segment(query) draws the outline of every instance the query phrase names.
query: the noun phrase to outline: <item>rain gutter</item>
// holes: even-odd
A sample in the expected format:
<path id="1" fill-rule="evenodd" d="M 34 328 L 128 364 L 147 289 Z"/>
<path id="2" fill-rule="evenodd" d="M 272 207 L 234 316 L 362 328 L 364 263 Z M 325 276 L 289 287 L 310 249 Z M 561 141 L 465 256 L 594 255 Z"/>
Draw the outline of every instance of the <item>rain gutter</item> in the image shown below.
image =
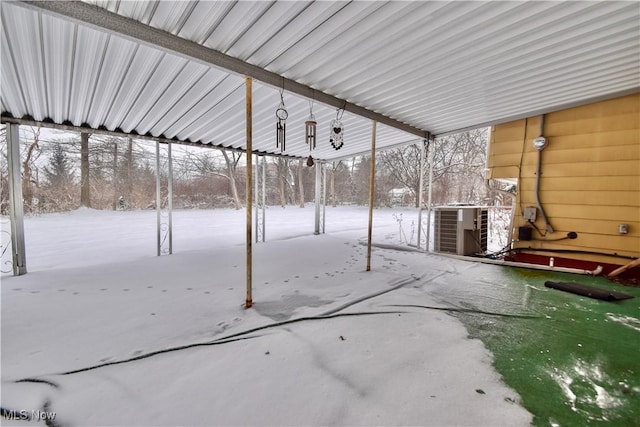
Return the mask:
<path id="1" fill-rule="evenodd" d="M 116 137 L 125 137 L 140 140 L 158 142 L 162 144 L 175 144 L 205 148 L 231 151 L 241 153 L 246 153 L 246 149 L 226 146 L 220 144 L 182 140 L 175 138 L 168 138 L 160 136 L 154 136 L 150 134 L 140 134 L 133 132 L 126 132 L 118 130 L 111 131 L 106 129 L 100 128 L 96 129 L 85 126 L 79 126 L 68 124 L 60 124 L 48 121 L 37 120 L 30 118 L 15 118 L 6 113 L 0 116 L 0 123 L 5 124 L 14 124 L 54 129 L 65 131 L 104 135 Z M 297 156 L 253 150 L 253 154 L 265 156 L 294 159 L 305 159 L 307 156 Z M 358 156 L 360 154 L 354 154 L 346 157 Z M 325 160 L 331 161 L 330 158 Z"/>

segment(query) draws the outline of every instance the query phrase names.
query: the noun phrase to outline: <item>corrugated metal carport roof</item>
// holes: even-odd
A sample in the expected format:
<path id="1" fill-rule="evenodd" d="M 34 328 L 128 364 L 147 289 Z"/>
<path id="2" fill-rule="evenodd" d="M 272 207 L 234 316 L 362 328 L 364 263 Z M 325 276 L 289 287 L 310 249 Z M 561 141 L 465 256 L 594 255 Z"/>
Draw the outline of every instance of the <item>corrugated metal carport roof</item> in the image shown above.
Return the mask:
<path id="1" fill-rule="evenodd" d="M 287 111 L 287 155 L 306 156 L 309 152 L 303 137 L 304 122 L 309 116 L 310 98 L 315 99 L 313 111 L 318 121 L 319 146 L 313 158 L 332 159 L 368 151 L 370 144 L 370 118 L 379 120 L 378 146 L 382 148 L 469 128 L 511 120 L 640 90 L 640 2 L 455 2 L 221 1 L 177 2 L 171 1 L 2 2 L 2 119 L 18 118 L 228 147 L 245 147 L 245 94 L 243 73 L 255 77 L 253 101 L 253 149 L 265 153 L 279 153 L 275 143 L 275 113 L 283 86 Z M 345 147 L 336 152 L 328 143 L 328 124 L 336 115 L 336 107 L 345 107 Z"/>

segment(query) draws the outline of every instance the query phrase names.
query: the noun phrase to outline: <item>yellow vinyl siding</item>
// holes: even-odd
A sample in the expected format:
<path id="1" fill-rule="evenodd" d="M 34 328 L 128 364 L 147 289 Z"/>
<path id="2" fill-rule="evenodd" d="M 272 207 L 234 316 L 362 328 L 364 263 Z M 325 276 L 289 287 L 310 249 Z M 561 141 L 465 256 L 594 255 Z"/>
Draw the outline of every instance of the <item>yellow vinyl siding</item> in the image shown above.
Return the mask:
<path id="1" fill-rule="evenodd" d="M 563 149 L 588 148 L 601 148 L 605 147 L 610 149 L 619 146 L 633 145 L 637 146 L 640 141 L 640 131 L 630 132 L 627 129 L 622 131 L 614 131 L 589 134 L 588 138 L 584 138 L 584 134 L 568 135 L 562 135 L 563 139 Z M 545 124 L 545 129 L 549 128 Z"/>
<path id="2" fill-rule="evenodd" d="M 596 147 L 585 147 L 562 149 L 554 150 L 552 156 L 544 156 L 547 154 L 546 149 L 542 152 L 543 161 L 543 165 L 551 167 L 554 165 L 574 165 L 593 166 L 593 162 L 598 162 L 597 166 L 604 162 L 613 162 L 626 161 L 629 166 L 636 166 L 640 156 L 640 148 L 632 146 L 611 146 L 602 148 Z M 537 164 L 537 155 L 535 156 L 526 156 L 523 160 L 523 166 L 531 166 L 535 167 Z M 510 154 L 510 156 L 520 156 L 518 155 Z M 606 169 L 609 165 L 603 165 Z M 548 173 L 544 169 L 543 174 Z"/>
<path id="3" fill-rule="evenodd" d="M 634 129 L 634 120 L 637 126 L 637 118 L 634 113 L 624 113 L 616 117 L 608 117 L 586 116 L 577 117 L 573 120 L 552 122 L 545 124 L 545 129 L 558 136 L 565 135 L 587 134 L 594 133 L 620 131 Z"/>
<path id="4" fill-rule="evenodd" d="M 519 153 L 514 153 L 516 154 L 497 154 L 493 156 L 493 161 L 498 164 L 505 164 L 518 165 L 523 154 Z"/>
<path id="5" fill-rule="evenodd" d="M 490 168 L 488 174 L 488 178 L 498 179 L 505 178 L 516 178 L 519 173 L 519 166 L 502 166 L 498 167 Z"/>
<path id="6" fill-rule="evenodd" d="M 546 205 L 571 205 L 582 206 L 586 209 L 590 209 L 593 206 L 598 206 L 602 205 L 614 207 L 640 207 L 640 193 L 629 191 L 608 191 L 586 190 L 583 188 L 579 190 L 568 191 L 556 190 L 555 188 L 551 190 L 546 190 L 542 188 L 544 195 L 540 197 L 541 201 Z M 530 194 L 524 194 L 521 199 L 521 203 L 526 204 L 535 204 L 534 190 L 530 192 L 531 199 L 524 198 Z"/>
<path id="7" fill-rule="evenodd" d="M 542 180 L 555 177 L 559 177 L 614 176 L 630 179 L 637 173 L 639 166 L 638 160 L 598 161 L 596 155 L 591 162 L 583 162 L 577 163 L 569 161 L 566 163 L 556 163 L 552 162 L 551 150 L 543 152 Z M 525 162 L 522 166 L 522 177 L 535 177 L 536 169 L 536 162 Z"/>
<path id="8" fill-rule="evenodd" d="M 567 230 L 565 233 L 569 231 L 574 231 L 580 235 L 585 234 L 608 235 L 617 234 L 619 221 L 615 220 L 605 219 L 596 220 L 592 219 L 572 218 L 563 218 L 555 217 L 552 224 L 555 230 Z M 562 233 L 556 237 L 557 232 L 548 235 L 549 239 L 553 239 L 563 237 Z M 580 242 L 577 239 L 571 242 Z M 628 236 L 623 236 L 623 238 L 630 238 Z M 563 242 L 569 244 L 569 241 Z"/>
<path id="9" fill-rule="evenodd" d="M 514 242 L 514 247 L 545 249 L 569 249 L 620 254 L 640 258 L 640 93 L 619 98 L 547 114 L 544 118 L 543 134 L 549 143 L 542 153 L 540 188 L 540 201 L 555 232 L 542 236 L 534 230 L 533 237 L 541 240 Z M 526 206 L 536 206 L 535 190 L 538 152 L 533 146 L 533 140 L 540 135 L 541 115 L 526 119 L 498 125 L 492 128 L 488 159 L 489 177 L 496 179 L 517 179 L 518 189 L 514 224 L 516 228 L 527 225 L 521 214 Z M 628 262 L 623 259 L 583 254 L 562 254 L 570 258 L 621 264 Z M 564 237 L 570 230 L 578 233 L 578 239 L 553 242 L 543 240 L 552 240 Z M 539 211 L 535 226 L 544 233 L 544 222 Z M 625 235 L 619 235 L 618 224 L 628 224 L 629 232 Z"/>
<path id="10" fill-rule="evenodd" d="M 621 180 L 619 176 L 594 176 L 589 177 L 566 177 L 561 180 L 554 180 L 555 182 L 543 179 L 540 183 L 540 187 L 542 191 L 556 190 L 573 191 L 579 190 L 588 191 L 621 191 L 640 192 L 640 180 L 632 176 L 625 180 Z M 522 191 L 533 191 L 535 188 L 535 179 L 523 179 L 520 183 L 520 187 Z"/>
<path id="11" fill-rule="evenodd" d="M 638 223 L 638 216 L 634 216 L 640 212 L 640 208 L 636 207 L 627 207 L 593 206 L 575 205 L 563 204 L 546 204 L 543 202 L 543 207 L 550 222 L 553 223 L 553 217 L 574 219 L 603 220 L 617 221 L 620 223 L 627 223 L 634 222 Z M 528 203 L 523 203 L 522 206 L 528 206 L 534 204 Z M 535 224 L 541 225 L 542 221 L 539 221 Z M 540 215 L 537 219 L 541 220 Z"/>
<path id="12" fill-rule="evenodd" d="M 621 244 L 620 239 L 625 238 L 621 236 L 607 236 L 592 234 L 585 234 L 578 237 L 583 241 L 578 244 L 578 239 L 555 242 L 551 241 L 538 240 L 527 242 L 520 242 L 525 244 L 520 245 L 520 247 L 527 247 L 543 249 L 575 249 L 581 251 L 591 251 L 615 254 L 614 253 L 627 256 L 634 256 L 633 253 L 617 250 L 617 246 Z M 640 238 L 634 237 L 630 237 L 636 244 L 640 244 Z"/>

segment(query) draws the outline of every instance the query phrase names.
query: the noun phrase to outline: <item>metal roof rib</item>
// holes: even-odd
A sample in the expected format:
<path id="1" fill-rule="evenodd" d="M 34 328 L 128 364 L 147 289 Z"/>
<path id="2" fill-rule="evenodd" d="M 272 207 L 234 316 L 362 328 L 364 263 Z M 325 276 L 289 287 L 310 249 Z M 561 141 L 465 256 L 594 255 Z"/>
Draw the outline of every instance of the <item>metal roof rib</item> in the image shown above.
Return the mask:
<path id="1" fill-rule="evenodd" d="M 80 20 L 103 29 L 120 34 L 146 44 L 154 45 L 203 63 L 216 66 L 234 73 L 252 76 L 258 80 L 277 87 L 285 85 L 288 91 L 297 93 L 314 98 L 319 101 L 337 107 L 343 107 L 361 116 L 390 125 L 425 138 L 429 136 L 427 132 L 413 127 L 362 107 L 314 90 L 295 81 L 284 79 L 284 84 L 280 83 L 283 78 L 278 75 L 221 53 L 179 38 L 168 33 L 84 3 L 27 1 L 19 3 L 34 7 L 40 8 L 49 12 L 64 16 L 68 19 Z"/>

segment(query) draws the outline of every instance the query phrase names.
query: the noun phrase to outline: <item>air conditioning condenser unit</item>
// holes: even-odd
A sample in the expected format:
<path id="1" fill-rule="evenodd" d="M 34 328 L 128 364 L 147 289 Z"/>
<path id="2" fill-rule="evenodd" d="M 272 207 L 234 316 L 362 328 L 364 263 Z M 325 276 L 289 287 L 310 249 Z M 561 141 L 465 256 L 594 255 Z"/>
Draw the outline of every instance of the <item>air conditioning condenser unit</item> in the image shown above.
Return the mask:
<path id="1" fill-rule="evenodd" d="M 446 206 L 434 208 L 435 252 L 449 253 L 464 256 L 487 253 L 487 241 L 488 209 L 485 207 L 458 207 Z"/>

